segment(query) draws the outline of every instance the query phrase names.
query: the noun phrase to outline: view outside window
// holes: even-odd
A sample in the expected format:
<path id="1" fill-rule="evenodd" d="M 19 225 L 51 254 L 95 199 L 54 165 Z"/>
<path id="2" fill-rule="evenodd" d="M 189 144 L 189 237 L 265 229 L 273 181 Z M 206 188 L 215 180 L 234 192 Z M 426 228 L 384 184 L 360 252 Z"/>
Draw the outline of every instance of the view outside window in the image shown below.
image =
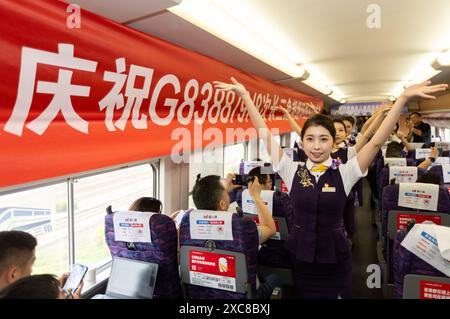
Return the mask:
<path id="1" fill-rule="evenodd" d="M 224 147 L 224 162 L 223 175 L 225 178 L 228 173 L 238 173 L 239 167 L 240 162 L 244 159 L 245 155 L 245 144 L 241 143 L 241 144 L 230 145 Z"/>
<path id="2" fill-rule="evenodd" d="M 209 175 L 218 175 L 223 177 L 223 147 L 218 147 L 216 148 L 208 149 L 201 151 L 197 151 L 190 154 L 189 163 L 189 192 L 191 192 L 195 184 L 198 173 L 203 177 Z M 192 195 L 189 195 L 189 208 L 195 208 L 195 206 L 192 199 Z"/>
<path id="3" fill-rule="evenodd" d="M 31 234 L 37 238 L 38 244 L 36 251 L 36 260 L 33 269 L 33 274 L 48 273 L 59 275 L 65 272 L 69 271 L 69 260 L 68 253 L 69 249 L 68 232 L 67 191 L 67 182 L 57 184 L 14 193 L 0 196 L 0 231 L 9 230 L 19 230 L 27 232 Z"/>
<path id="4" fill-rule="evenodd" d="M 269 154 L 268 154 L 266 146 L 262 140 L 261 139 L 259 140 L 260 142 L 259 157 L 262 161 L 267 162 L 271 162 L 271 160 Z M 273 137 L 278 144 L 279 145 L 281 146 L 281 139 L 280 135 L 274 135 Z"/>
<path id="5" fill-rule="evenodd" d="M 75 259 L 77 263 L 83 264 L 89 267 L 99 267 L 105 264 L 111 260 L 111 256 L 105 240 L 105 227 L 104 220 L 106 212 L 106 208 L 111 205 L 113 211 L 124 210 L 128 210 L 129 206 L 137 199 L 141 197 L 154 197 L 153 182 L 155 177 L 152 167 L 148 164 L 133 167 L 83 178 L 75 180 L 74 185 L 75 227 Z"/>

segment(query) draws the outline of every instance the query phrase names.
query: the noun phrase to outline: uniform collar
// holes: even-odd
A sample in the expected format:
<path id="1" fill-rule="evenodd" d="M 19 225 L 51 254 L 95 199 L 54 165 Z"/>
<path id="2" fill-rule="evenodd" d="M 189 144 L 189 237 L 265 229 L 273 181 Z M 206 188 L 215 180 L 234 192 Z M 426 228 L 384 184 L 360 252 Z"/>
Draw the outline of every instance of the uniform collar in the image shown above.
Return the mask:
<path id="1" fill-rule="evenodd" d="M 311 168 L 318 165 L 319 164 L 317 164 L 313 162 L 308 158 L 306 162 L 306 166 L 309 171 L 311 171 Z M 332 160 L 331 155 L 327 160 L 321 163 L 321 164 L 326 166 L 329 167 L 332 165 Z"/>

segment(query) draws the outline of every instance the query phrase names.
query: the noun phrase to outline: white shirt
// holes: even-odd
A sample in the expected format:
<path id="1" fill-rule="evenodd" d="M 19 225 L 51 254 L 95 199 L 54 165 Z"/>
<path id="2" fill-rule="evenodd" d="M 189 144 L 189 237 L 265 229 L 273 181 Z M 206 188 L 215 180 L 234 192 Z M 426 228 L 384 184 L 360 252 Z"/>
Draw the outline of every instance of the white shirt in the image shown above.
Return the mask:
<path id="1" fill-rule="evenodd" d="M 359 179 L 367 175 L 367 170 L 362 174 L 357 158 L 358 157 L 354 157 L 345 164 L 341 164 L 338 168 L 341 176 L 345 192 L 347 196 L 349 194 L 353 186 L 357 183 Z M 279 165 L 273 165 L 273 169 L 278 172 L 281 177 L 285 182 L 289 192 L 290 193 L 295 175 L 298 168 L 299 162 L 295 162 L 291 160 L 288 156 L 283 155 L 280 161 Z M 317 182 L 322 174 L 325 172 L 311 172 L 311 169 L 314 165 L 314 163 L 308 159 L 306 163 L 306 167 L 315 178 Z M 322 163 L 322 164 L 327 166 L 331 166 L 332 162 L 331 156 L 329 159 Z"/>

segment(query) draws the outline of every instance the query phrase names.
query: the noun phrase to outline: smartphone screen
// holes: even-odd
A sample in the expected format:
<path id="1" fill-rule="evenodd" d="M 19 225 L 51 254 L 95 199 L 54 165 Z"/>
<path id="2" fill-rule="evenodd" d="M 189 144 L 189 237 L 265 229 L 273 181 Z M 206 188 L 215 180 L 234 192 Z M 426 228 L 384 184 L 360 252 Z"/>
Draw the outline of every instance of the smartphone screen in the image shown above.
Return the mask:
<path id="1" fill-rule="evenodd" d="M 88 269 L 88 267 L 80 264 L 75 264 L 68 278 L 67 279 L 63 289 L 67 291 L 69 289 L 73 292 L 77 289 L 84 277 Z"/>

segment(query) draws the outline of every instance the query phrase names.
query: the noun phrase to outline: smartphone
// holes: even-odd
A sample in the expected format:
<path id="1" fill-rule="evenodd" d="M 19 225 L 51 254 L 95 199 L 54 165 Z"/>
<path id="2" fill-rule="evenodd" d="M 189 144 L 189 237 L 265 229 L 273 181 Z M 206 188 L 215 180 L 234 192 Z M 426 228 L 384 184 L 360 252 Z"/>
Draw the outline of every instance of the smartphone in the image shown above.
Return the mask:
<path id="1" fill-rule="evenodd" d="M 249 182 L 254 180 L 254 177 L 247 175 L 235 175 L 235 177 L 232 181 L 233 184 L 238 185 L 247 186 Z"/>
<path id="2" fill-rule="evenodd" d="M 73 293 L 79 286 L 88 270 L 88 267 L 80 264 L 75 264 L 71 272 L 64 285 L 63 290 L 68 291 L 69 289 Z"/>

